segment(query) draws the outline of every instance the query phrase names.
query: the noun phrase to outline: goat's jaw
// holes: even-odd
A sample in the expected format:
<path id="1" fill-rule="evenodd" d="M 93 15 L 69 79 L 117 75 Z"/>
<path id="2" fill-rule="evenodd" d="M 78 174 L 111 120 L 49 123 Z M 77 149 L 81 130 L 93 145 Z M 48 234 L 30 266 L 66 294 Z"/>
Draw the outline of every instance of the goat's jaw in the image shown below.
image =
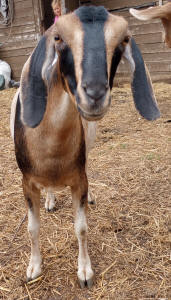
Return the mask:
<path id="1" fill-rule="evenodd" d="M 77 108 L 81 116 L 85 119 L 89 121 L 97 121 L 103 118 L 107 111 L 108 111 L 111 101 L 111 97 L 109 97 L 107 105 L 105 105 L 105 106 L 95 110 L 91 110 L 89 111 L 85 110 L 85 108 L 81 107 L 77 102 Z"/>
<path id="2" fill-rule="evenodd" d="M 78 106 L 80 105 L 77 105 L 78 111 L 79 111 L 81 116 L 88 121 L 97 121 L 103 118 L 106 113 L 108 109 L 108 106 L 103 112 L 98 114 L 99 113 L 95 114 L 91 114 L 84 111 Z"/>

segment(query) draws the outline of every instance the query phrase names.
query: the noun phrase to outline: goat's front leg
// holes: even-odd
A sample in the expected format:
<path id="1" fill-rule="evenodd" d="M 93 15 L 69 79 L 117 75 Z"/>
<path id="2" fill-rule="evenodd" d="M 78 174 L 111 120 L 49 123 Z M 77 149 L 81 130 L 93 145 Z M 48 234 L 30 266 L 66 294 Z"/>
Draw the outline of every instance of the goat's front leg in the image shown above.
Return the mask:
<path id="1" fill-rule="evenodd" d="M 81 288 L 88 286 L 89 288 L 93 285 L 93 281 L 94 275 L 91 265 L 90 256 L 89 258 L 87 247 L 87 223 L 86 216 L 88 200 L 88 192 L 87 183 L 85 184 L 86 188 L 82 187 L 72 188 L 72 195 L 74 212 L 75 224 L 75 230 L 78 241 L 79 246 L 78 265 L 78 271 L 77 273 Z M 86 173 L 85 176 L 86 178 Z M 86 180 L 87 182 L 87 177 Z"/>
<path id="2" fill-rule="evenodd" d="M 88 203 L 91 204 L 95 204 L 95 202 L 90 189 L 90 186 L 88 186 Z M 88 158 L 87 156 L 85 168 L 86 172 L 86 176 L 89 177 L 87 176 L 88 170 L 87 162 Z"/>
<path id="3" fill-rule="evenodd" d="M 34 279 L 37 277 L 41 274 L 41 263 L 42 261 L 39 248 L 39 240 L 40 220 L 40 190 L 38 190 L 35 186 L 31 185 L 31 188 L 28 184 L 27 180 L 23 178 L 23 190 L 26 201 L 28 208 L 28 231 L 30 236 L 31 244 L 31 255 L 28 268 L 27 269 L 27 279 L 30 280 Z"/>

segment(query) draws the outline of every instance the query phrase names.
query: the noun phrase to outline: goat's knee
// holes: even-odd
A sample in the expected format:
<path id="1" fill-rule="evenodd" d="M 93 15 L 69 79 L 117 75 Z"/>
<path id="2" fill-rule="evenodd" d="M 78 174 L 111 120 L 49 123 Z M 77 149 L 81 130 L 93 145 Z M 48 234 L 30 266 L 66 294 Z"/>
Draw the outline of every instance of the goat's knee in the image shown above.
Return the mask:
<path id="1" fill-rule="evenodd" d="M 39 218 L 36 217 L 34 213 L 35 212 L 31 210 L 33 209 L 29 209 L 28 212 L 28 231 L 31 237 L 31 239 L 35 240 L 39 235 L 40 225 L 40 223 Z"/>
<path id="2" fill-rule="evenodd" d="M 75 224 L 75 232 L 78 239 L 82 237 L 87 235 L 87 229 L 88 231 L 87 226 L 86 216 L 84 210 L 85 209 L 79 208 L 77 212 L 76 211 Z"/>

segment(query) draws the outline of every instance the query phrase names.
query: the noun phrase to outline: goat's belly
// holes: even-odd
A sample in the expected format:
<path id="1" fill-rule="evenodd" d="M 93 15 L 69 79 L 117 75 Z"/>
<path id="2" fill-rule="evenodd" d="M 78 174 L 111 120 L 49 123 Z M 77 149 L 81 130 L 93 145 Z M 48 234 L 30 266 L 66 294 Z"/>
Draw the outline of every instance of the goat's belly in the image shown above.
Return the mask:
<path id="1" fill-rule="evenodd" d="M 32 183 L 33 183 L 40 189 L 45 188 L 62 189 L 67 186 L 73 186 L 79 179 L 79 174 L 80 172 L 78 168 L 74 162 L 73 162 L 69 164 L 55 163 L 55 161 L 49 165 L 47 161 L 45 160 L 44 164 L 41 163 L 39 167 L 35 169 L 34 169 L 33 173 L 29 176 Z"/>
<path id="2" fill-rule="evenodd" d="M 52 183 L 48 182 L 41 178 L 38 178 L 40 179 L 33 177 L 35 178 L 32 178 L 31 182 L 33 182 L 36 187 L 40 190 L 45 190 L 47 192 L 51 192 L 60 191 L 64 190 L 67 186 L 68 185 L 59 185 L 61 184 L 52 185 Z"/>

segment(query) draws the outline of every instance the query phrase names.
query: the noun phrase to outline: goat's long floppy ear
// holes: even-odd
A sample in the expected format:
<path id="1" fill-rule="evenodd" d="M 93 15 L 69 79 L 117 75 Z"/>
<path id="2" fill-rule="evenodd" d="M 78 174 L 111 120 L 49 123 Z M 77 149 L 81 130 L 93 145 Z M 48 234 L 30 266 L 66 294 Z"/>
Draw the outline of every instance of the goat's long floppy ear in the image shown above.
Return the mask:
<path id="1" fill-rule="evenodd" d="M 166 36 L 165 37 L 166 42 L 169 47 L 171 47 L 171 3 L 168 3 L 162 6 L 151 7 L 140 11 L 132 8 L 129 10 L 132 15 L 136 18 L 140 20 L 144 20 L 144 21 L 153 19 L 160 18 L 163 24 L 165 31 Z"/>
<path id="2" fill-rule="evenodd" d="M 33 52 L 31 56 L 26 63 L 23 69 L 21 77 L 21 91 L 20 95 L 21 107 L 22 116 L 21 117 L 23 122 L 28 126 L 34 128 L 39 125 L 44 115 L 46 108 L 47 97 L 48 81 L 48 77 L 49 71 L 53 63 L 52 63 L 55 58 L 55 52 L 54 45 L 49 45 L 47 42 L 47 38 L 45 35 L 39 42 L 37 46 Z"/>
<path id="3" fill-rule="evenodd" d="M 127 45 L 123 54 L 123 57 L 129 62 L 132 75 L 132 79 L 131 86 L 135 105 L 140 114 L 146 119 L 149 120 L 154 120 L 160 117 L 160 113 L 158 108 L 157 105 L 152 86 L 150 77 L 147 69 L 145 65 L 140 51 L 133 38 L 132 37 L 130 41 Z"/>

